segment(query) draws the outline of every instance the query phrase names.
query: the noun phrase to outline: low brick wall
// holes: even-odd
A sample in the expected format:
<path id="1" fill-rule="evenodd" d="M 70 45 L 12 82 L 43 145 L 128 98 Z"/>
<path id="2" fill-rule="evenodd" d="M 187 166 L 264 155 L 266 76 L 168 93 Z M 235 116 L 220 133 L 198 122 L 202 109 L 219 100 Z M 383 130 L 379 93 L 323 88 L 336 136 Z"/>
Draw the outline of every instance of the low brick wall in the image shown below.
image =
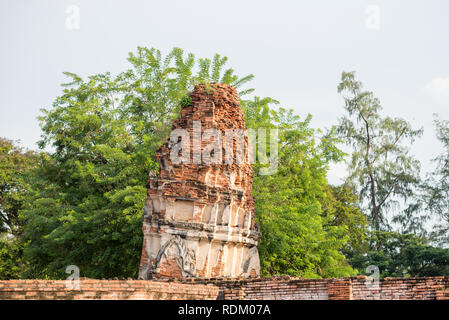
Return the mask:
<path id="1" fill-rule="evenodd" d="M 433 300 L 449 300 L 449 277 L 419 277 L 417 278 L 390 278 L 382 279 L 378 284 L 367 282 L 365 278 L 357 279 L 352 279 L 351 283 L 352 289 L 352 298 L 355 300 Z"/>
<path id="2" fill-rule="evenodd" d="M 367 277 L 363 276 L 358 277 L 337 279 L 299 279 L 291 278 L 271 279 L 235 282 L 231 285 L 222 285 L 222 289 L 224 294 L 224 299 L 306 299 L 351 300 L 442 300 L 449 299 L 449 277 L 405 278 L 389 278 L 380 280 L 378 283 L 370 282 Z"/>
<path id="3" fill-rule="evenodd" d="M 80 280 L 79 290 L 72 290 L 67 288 L 67 282 L 63 280 L 12 280 L 0 281 L 0 299 L 117 299 L 122 300 L 126 299 L 193 300 L 197 299 L 208 300 L 222 299 L 227 300 L 449 300 L 449 277 L 403 278 L 389 278 L 381 280 L 377 284 L 368 281 L 367 277 L 360 277 L 333 279 L 303 279 L 287 277 L 280 277 L 239 280 L 220 280 L 214 279 L 186 281 L 123 280 Z"/>
<path id="4" fill-rule="evenodd" d="M 241 299 L 254 300 L 328 300 L 328 279 L 301 279 L 286 277 L 280 277 L 278 278 L 245 280 L 235 281 L 217 281 L 216 283 L 220 286 L 222 298 L 226 300 L 237 300 Z"/>
<path id="5" fill-rule="evenodd" d="M 79 290 L 72 290 L 67 288 L 67 282 L 64 280 L 7 280 L 5 281 L 0 281 L 0 299 L 76 299 L 80 300 L 91 299 L 115 299 L 124 300 L 128 299 L 171 300 L 207 300 L 216 299 L 219 293 L 219 287 L 212 285 L 189 284 L 166 282 L 135 280 L 79 280 Z"/>
<path id="6" fill-rule="evenodd" d="M 216 285 L 220 287 L 221 298 L 225 300 L 294 300 L 449 300 L 449 277 L 394 278 L 381 279 L 378 283 L 372 282 L 365 276 L 358 276 L 349 278 L 323 279 L 304 279 L 288 277 L 279 277 L 230 281 L 214 281 Z M 197 279 L 196 283 L 209 283 L 206 281 Z"/>

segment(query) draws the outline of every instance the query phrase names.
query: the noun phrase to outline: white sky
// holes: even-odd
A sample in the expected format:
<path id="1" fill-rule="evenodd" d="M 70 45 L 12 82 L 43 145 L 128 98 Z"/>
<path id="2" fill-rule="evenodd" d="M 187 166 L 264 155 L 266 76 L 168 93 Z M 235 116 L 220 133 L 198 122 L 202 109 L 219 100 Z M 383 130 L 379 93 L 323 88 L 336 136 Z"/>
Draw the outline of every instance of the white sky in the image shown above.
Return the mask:
<path id="1" fill-rule="evenodd" d="M 201 57 L 212 57 L 216 52 L 229 57 L 228 66 L 233 67 L 238 75 L 255 74 L 256 78 L 251 85 L 259 96 L 270 96 L 280 101 L 283 106 L 293 108 L 301 116 L 312 113 L 314 127 L 331 127 L 343 113 L 343 102 L 336 89 L 342 71 L 356 71 L 359 79 L 380 98 L 386 114 L 403 117 L 417 126 L 424 126 L 425 136 L 412 146 L 413 153 L 422 161 L 423 173 L 433 169 L 428 160 L 437 155 L 441 147 L 435 137 L 431 114 L 436 113 L 449 120 L 449 0 L 411 1 L 350 0 L 334 1 L 209 1 L 130 1 L 0 0 L 0 136 L 21 140 L 24 146 L 35 149 L 40 133 L 37 118 L 40 108 L 50 106 L 61 90 L 60 84 L 65 81 L 62 71 L 70 71 L 84 76 L 107 71 L 114 73 L 122 71 L 128 67 L 127 54 L 138 46 L 156 47 L 167 53 L 173 46 L 178 46 Z M 69 29 L 66 24 L 69 15 L 66 11 L 71 4 L 79 7 L 80 29 Z M 333 167 L 329 175 L 330 182 L 337 183 L 344 174 L 344 166 Z"/>

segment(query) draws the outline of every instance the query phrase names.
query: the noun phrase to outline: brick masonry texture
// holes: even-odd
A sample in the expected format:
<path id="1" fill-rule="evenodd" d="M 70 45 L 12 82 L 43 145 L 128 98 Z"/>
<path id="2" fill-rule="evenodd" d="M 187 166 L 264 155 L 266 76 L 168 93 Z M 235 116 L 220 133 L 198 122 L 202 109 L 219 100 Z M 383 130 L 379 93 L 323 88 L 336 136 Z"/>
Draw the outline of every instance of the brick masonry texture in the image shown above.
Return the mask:
<path id="1" fill-rule="evenodd" d="M 197 86 L 190 95 L 191 103 L 182 107 L 180 117 L 174 121 L 173 132 L 184 134 L 168 140 L 156 153 L 160 168 L 159 175 L 151 171 L 148 183 L 148 195 L 143 216 L 143 231 L 144 239 L 139 274 L 139 279 L 186 278 L 240 278 L 257 277 L 260 269 L 257 245 L 260 235 L 254 223 L 254 200 L 251 193 L 252 187 L 253 169 L 249 160 L 250 152 L 248 136 L 244 134 L 239 136 L 246 128 L 243 114 L 236 89 L 228 85 L 212 83 L 209 88 L 202 85 Z M 183 146 L 176 154 L 185 158 L 189 163 L 172 160 L 177 146 Z M 216 159 L 215 163 L 205 162 L 205 154 Z M 214 137 L 212 132 L 218 133 L 221 138 Z"/>
<path id="2" fill-rule="evenodd" d="M 215 300 L 219 293 L 219 288 L 213 285 L 187 284 L 168 282 L 145 281 L 135 280 L 80 280 L 79 290 L 69 290 L 66 285 L 66 280 L 5 280 L 0 282 L 0 299 L 11 299 L 20 300 L 24 299 L 43 300 L 89 300 L 93 299 L 110 300 Z"/>
<path id="3" fill-rule="evenodd" d="M 49 299 L 106 299 L 119 300 L 130 299 L 173 300 L 193 300 L 197 299 L 208 300 L 222 299 L 227 300 L 449 300 L 449 277 L 397 278 L 389 278 L 381 280 L 378 286 L 369 281 L 368 277 L 360 277 L 333 279 L 303 279 L 287 277 L 260 278 L 235 280 L 211 279 L 196 279 L 179 281 L 167 280 L 162 281 L 150 280 L 80 280 L 80 290 L 69 290 L 66 286 L 66 280 L 8 280 L 0 281 L 0 299 L 32 299 L 36 300 Z"/>
<path id="4" fill-rule="evenodd" d="M 357 276 L 359 277 L 331 279 L 302 279 L 286 277 L 235 281 L 225 281 L 215 283 L 220 286 L 224 300 L 238 300 L 242 299 L 247 300 L 302 300 L 449 300 L 449 277 L 396 278 L 388 278 L 380 280 L 378 284 L 371 282 L 369 278 L 365 276 Z"/>

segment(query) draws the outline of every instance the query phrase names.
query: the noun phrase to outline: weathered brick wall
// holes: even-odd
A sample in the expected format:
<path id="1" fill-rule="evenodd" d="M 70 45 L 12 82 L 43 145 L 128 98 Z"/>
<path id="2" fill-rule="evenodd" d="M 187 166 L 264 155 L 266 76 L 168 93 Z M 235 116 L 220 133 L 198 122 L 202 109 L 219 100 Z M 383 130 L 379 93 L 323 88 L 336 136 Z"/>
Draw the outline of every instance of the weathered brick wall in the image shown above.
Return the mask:
<path id="1" fill-rule="evenodd" d="M 277 278 L 273 279 L 258 279 L 251 281 L 239 281 L 222 283 L 221 287 L 224 300 L 230 300 L 246 299 L 249 300 L 328 300 L 328 281 L 324 279 L 313 280 L 309 279 L 302 279 Z"/>
<path id="2" fill-rule="evenodd" d="M 179 300 L 183 299 L 192 300 L 206 300 L 216 299 L 219 292 L 219 288 L 213 285 L 187 284 L 168 282 L 147 281 L 137 280 L 80 280 L 79 290 L 69 290 L 66 285 L 68 283 L 64 280 L 6 280 L 0 282 L 0 299 L 76 299 L 80 300 L 87 299 L 103 299 L 124 300 L 131 299 L 135 300 L 140 299 L 163 300 Z"/>
<path id="3" fill-rule="evenodd" d="M 366 282 L 366 279 L 352 279 L 352 289 L 353 299 L 358 300 L 420 300 L 449 299 L 449 277 L 421 277 L 419 278 L 390 278 L 382 279 L 378 284 Z"/>
<path id="4" fill-rule="evenodd" d="M 363 276 L 357 276 L 359 277 L 335 279 L 299 279 L 286 277 L 269 279 L 262 279 L 228 282 L 221 282 L 221 288 L 225 299 L 284 299 L 331 300 L 372 300 L 376 299 L 389 300 L 397 300 L 401 299 L 414 300 L 449 300 L 449 277 L 403 278 L 389 278 L 380 280 L 377 284 L 369 281 L 367 277 Z"/>
<path id="5" fill-rule="evenodd" d="M 449 300 L 449 277 L 396 278 L 381 279 L 377 284 L 369 281 L 366 276 L 360 276 L 348 278 L 322 279 L 300 279 L 286 276 L 280 277 L 238 280 L 214 280 L 215 285 L 220 286 L 221 298 L 227 300 L 284 300 L 373 300 L 377 299 L 390 300 L 406 299 L 411 300 Z M 197 280 L 196 283 L 211 283 L 206 280 Z"/>
<path id="6" fill-rule="evenodd" d="M 302 279 L 287 277 L 282 277 L 236 280 L 194 280 L 183 282 L 144 280 L 80 280 L 80 290 L 68 290 L 64 280 L 12 280 L 0 281 L 0 299 L 149 299 L 175 300 L 180 299 L 191 300 L 195 299 L 254 300 L 395 300 L 449 300 L 449 277 L 405 278 L 389 278 L 381 280 L 378 285 L 369 282 L 366 277 L 361 277 L 333 279 Z"/>

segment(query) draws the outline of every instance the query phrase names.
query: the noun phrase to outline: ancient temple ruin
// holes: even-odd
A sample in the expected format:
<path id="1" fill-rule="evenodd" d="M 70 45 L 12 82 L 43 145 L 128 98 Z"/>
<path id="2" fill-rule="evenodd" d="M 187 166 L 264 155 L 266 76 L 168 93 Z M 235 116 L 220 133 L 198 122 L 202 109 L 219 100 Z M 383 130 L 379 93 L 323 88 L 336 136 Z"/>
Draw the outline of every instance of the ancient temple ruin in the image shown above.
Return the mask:
<path id="1" fill-rule="evenodd" d="M 243 114 L 236 89 L 225 84 L 211 84 L 210 86 L 200 85 L 194 89 L 181 111 L 181 116 L 173 123 L 173 135 L 157 152 L 156 157 L 160 166 L 160 174 L 150 173 L 148 185 L 148 195 L 143 216 L 143 230 L 144 240 L 139 275 L 140 279 L 171 278 L 246 278 L 259 276 L 260 268 L 257 246 L 260 235 L 255 226 L 254 200 L 251 193 L 252 187 L 253 169 L 249 159 L 251 153 Z M 230 133 L 240 133 L 232 136 Z M 238 143 L 239 136 L 242 140 Z"/>

